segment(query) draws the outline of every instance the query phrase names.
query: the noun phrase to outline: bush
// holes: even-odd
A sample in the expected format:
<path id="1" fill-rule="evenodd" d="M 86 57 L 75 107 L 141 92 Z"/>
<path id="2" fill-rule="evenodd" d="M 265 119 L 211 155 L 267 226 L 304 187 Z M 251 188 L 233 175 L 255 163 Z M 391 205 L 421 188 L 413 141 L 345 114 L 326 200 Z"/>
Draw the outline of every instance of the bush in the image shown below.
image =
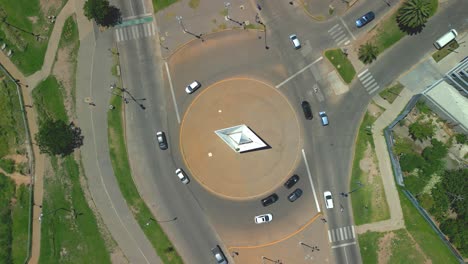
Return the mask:
<path id="1" fill-rule="evenodd" d="M 415 122 L 409 126 L 409 132 L 413 138 L 413 139 L 422 141 L 426 139 L 431 138 L 434 136 L 434 125 L 430 122 L 425 122 L 419 123 L 421 122 Z"/>
<path id="2" fill-rule="evenodd" d="M 416 107 L 421 113 L 426 114 L 430 114 L 431 112 L 430 108 L 425 104 L 426 103 L 422 101 L 418 101 L 416 104 Z"/>
<path id="3" fill-rule="evenodd" d="M 464 134 L 456 134 L 455 136 L 457 143 L 462 144 L 466 144 L 467 142 L 467 136 Z"/>
<path id="4" fill-rule="evenodd" d="M 2 168 L 5 172 L 10 174 L 14 172 L 15 172 L 15 164 L 14 160 L 10 159 L 8 159 L 2 158 L 4 159 L 0 159 L 0 168 Z"/>
<path id="5" fill-rule="evenodd" d="M 436 139 L 432 139 L 431 142 L 432 146 L 428 147 L 427 147 L 423 150 L 422 155 L 425 160 L 429 162 L 435 162 L 439 161 L 446 156 L 448 152 L 448 148 L 440 141 Z"/>
<path id="6" fill-rule="evenodd" d="M 404 137 L 398 137 L 400 138 L 396 138 L 396 140 L 393 150 L 394 148 L 394 151 L 395 155 L 408 154 L 415 154 L 413 141 L 411 139 Z"/>
<path id="7" fill-rule="evenodd" d="M 405 187 L 414 195 L 416 195 L 420 194 L 426 185 L 428 181 L 423 177 L 412 175 L 405 177 L 404 180 Z"/>
<path id="8" fill-rule="evenodd" d="M 399 162 L 400 162 L 401 169 L 405 172 L 411 172 L 415 169 L 417 168 L 421 168 L 425 165 L 425 161 L 420 155 L 411 153 L 413 154 L 405 154 L 401 155 Z"/>

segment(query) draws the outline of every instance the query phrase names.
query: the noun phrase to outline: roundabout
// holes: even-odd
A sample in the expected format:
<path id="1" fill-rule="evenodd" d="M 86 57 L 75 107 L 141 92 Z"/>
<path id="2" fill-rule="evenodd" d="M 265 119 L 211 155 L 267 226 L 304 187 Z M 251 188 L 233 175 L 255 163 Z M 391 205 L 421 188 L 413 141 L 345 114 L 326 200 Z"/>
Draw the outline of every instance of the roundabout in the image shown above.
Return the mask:
<path id="1" fill-rule="evenodd" d="M 275 88 L 267 84 L 254 79 L 240 78 L 234 78 L 221 81 L 203 89 L 190 104 L 186 111 L 181 123 L 180 136 L 180 150 L 185 163 L 193 178 L 209 191 L 219 196 L 230 199 L 241 200 L 257 198 L 267 195 L 283 184 L 296 168 L 299 162 L 302 144 L 302 130 L 298 120 L 296 112 L 285 97 Z M 218 136 L 215 131 L 232 127 L 243 124 L 268 146 L 266 147 L 241 153 L 235 151 Z"/>

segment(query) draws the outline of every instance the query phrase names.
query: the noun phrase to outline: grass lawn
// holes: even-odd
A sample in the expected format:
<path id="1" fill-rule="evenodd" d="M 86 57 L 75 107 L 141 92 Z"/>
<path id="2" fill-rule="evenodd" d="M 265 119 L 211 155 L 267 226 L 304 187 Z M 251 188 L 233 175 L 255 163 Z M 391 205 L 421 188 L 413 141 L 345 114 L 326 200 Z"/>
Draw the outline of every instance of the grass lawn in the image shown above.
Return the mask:
<path id="1" fill-rule="evenodd" d="M 32 94 L 34 100 L 34 104 L 37 105 L 36 110 L 39 116 L 39 123 L 49 118 L 57 120 L 62 120 L 68 123 L 68 117 L 65 110 L 64 105 L 63 94 L 63 90 L 57 80 L 54 76 L 50 76 L 43 81 L 34 89 Z"/>
<path id="2" fill-rule="evenodd" d="M 443 48 L 433 53 L 432 56 L 435 61 L 438 62 L 444 58 L 459 47 L 459 45 L 457 41 L 455 40 L 451 42 Z"/>
<path id="3" fill-rule="evenodd" d="M 375 30 L 377 30 L 377 35 L 375 36 L 375 40 L 374 44 L 377 46 L 379 55 L 386 49 L 390 47 L 397 42 L 407 34 L 402 32 L 399 28 L 396 21 L 396 12 L 393 15 L 382 21 L 379 25 Z"/>
<path id="4" fill-rule="evenodd" d="M 41 229 L 41 249 L 39 263 L 111 263 L 109 253 L 104 240 L 101 235 L 94 213 L 89 207 L 80 184 L 79 167 L 72 155 L 63 159 L 51 158 L 53 171 L 48 171 L 45 177 L 44 184 L 43 214 Z M 76 218 L 72 210 L 76 210 L 77 216 Z"/>
<path id="5" fill-rule="evenodd" d="M 28 238 L 29 222 L 30 202 L 31 198 L 29 188 L 29 186 L 21 185 L 16 189 L 16 202 L 12 208 L 12 221 L 13 225 L 12 234 L 13 238 L 12 245 L 12 251 L 13 263 L 25 263 L 28 251 Z"/>
<path id="6" fill-rule="evenodd" d="M 110 103 L 116 108 L 108 112 L 108 127 L 110 155 L 114 172 L 122 193 L 129 206 L 133 209 L 132 211 L 141 228 L 165 264 L 170 264 L 183 263 L 181 258 L 170 241 L 157 222 L 152 221 L 147 225 L 149 219 L 154 217 L 147 206 L 141 198 L 132 178 L 125 142 L 122 119 L 122 99 L 117 96 L 113 96 Z"/>
<path id="7" fill-rule="evenodd" d="M 44 186 L 43 213 L 41 232 L 41 244 L 40 263 L 111 263 L 109 253 L 104 240 L 101 235 L 94 213 L 89 207 L 80 184 L 79 166 L 72 155 L 62 159 L 51 157 L 52 170 L 45 173 Z M 49 77 L 33 90 L 34 103 L 39 114 L 38 120 L 49 118 L 68 120 L 63 102 L 63 89 L 54 77 Z M 72 212 L 73 208 L 79 215 L 75 218 Z"/>
<path id="8" fill-rule="evenodd" d="M 386 19 L 381 21 L 375 29 L 378 32 L 374 38 L 375 40 L 374 44 L 377 46 L 379 54 L 383 52 L 397 42 L 402 38 L 408 34 L 400 30 L 396 21 L 397 11 L 396 9 L 394 13 Z M 438 7 L 438 0 L 428 0 L 430 4 L 430 17 L 434 15 L 437 11 Z"/>
<path id="9" fill-rule="evenodd" d="M 385 100 L 392 104 L 397 97 L 400 93 L 404 87 L 401 83 L 397 82 L 395 85 L 388 87 L 384 90 L 379 93 L 380 96 Z"/>
<path id="10" fill-rule="evenodd" d="M 384 236 L 384 233 L 378 232 L 367 232 L 358 236 L 358 240 L 360 248 L 361 257 L 364 264 L 369 264 L 378 263 L 378 242 L 380 238 Z"/>
<path id="11" fill-rule="evenodd" d="M 458 262 L 449 249 L 441 240 L 435 232 L 414 207 L 408 198 L 399 189 L 399 195 L 403 213 L 406 228 L 408 231 L 419 245 L 424 253 L 432 260 L 432 263 L 442 263 L 447 264 L 451 263 L 456 264 Z"/>
<path id="12" fill-rule="evenodd" d="M 356 225 L 360 225 L 387 219 L 389 219 L 390 215 L 385 195 L 383 195 L 383 202 L 376 204 L 377 196 L 384 193 L 382 182 L 381 178 L 379 176 L 369 179 L 367 174 L 362 171 L 360 167 L 360 162 L 364 157 L 365 152 L 369 143 L 372 149 L 375 149 L 372 135 L 369 131 L 368 127 L 371 127 L 376 118 L 366 113 L 359 129 L 357 139 L 351 177 L 351 187 L 352 189 L 356 182 L 360 182 L 365 185 L 360 189 L 350 195 L 352 204 L 354 218 Z M 372 185 L 367 183 L 373 181 Z"/>
<path id="13" fill-rule="evenodd" d="M 5 12 L 7 16 L 6 23 L 2 23 L 0 27 L 0 37 L 1 41 L 7 44 L 7 49 L 12 49 L 14 53 L 10 60 L 27 76 L 41 69 L 48 43 L 48 37 L 52 31 L 52 27 L 47 20 L 47 15 L 53 14 L 57 15 L 59 10 L 51 10 L 52 14 L 43 14 L 40 7 L 39 0 L 0 0 L 0 6 Z M 66 3 L 62 0 L 60 8 Z M 38 41 L 35 35 L 41 35 Z"/>
<path id="14" fill-rule="evenodd" d="M 8 154 L 18 151 L 18 148 L 24 148 L 25 132 L 20 104 L 20 100 L 17 91 L 16 86 L 0 69 L 0 143 L 0 158 Z"/>
<path id="15" fill-rule="evenodd" d="M 338 72 L 345 82 L 349 84 L 355 76 L 356 72 L 353 66 L 346 56 L 341 50 L 342 49 L 336 49 L 332 50 L 329 50 L 325 51 L 325 55 L 337 70 Z"/>
<path id="16" fill-rule="evenodd" d="M 173 4 L 174 3 L 175 3 L 179 0 L 152 0 L 154 11 L 154 13 L 156 13 Z"/>

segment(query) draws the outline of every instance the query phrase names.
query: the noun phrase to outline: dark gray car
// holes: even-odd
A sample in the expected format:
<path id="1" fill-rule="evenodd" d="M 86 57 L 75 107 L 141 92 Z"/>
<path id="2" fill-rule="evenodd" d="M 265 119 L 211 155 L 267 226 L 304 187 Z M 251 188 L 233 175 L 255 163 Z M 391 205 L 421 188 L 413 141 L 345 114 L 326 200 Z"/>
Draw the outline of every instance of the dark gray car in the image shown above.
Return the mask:
<path id="1" fill-rule="evenodd" d="M 288 197 L 288 199 L 290 202 L 294 202 L 295 201 L 302 196 L 303 192 L 300 188 L 297 188 L 296 190 L 291 193 Z"/>
<path id="2" fill-rule="evenodd" d="M 212 253 L 214 256 L 217 262 L 215 263 L 222 264 L 228 264 L 228 262 L 224 254 L 219 245 L 215 245 L 217 246 L 211 249 Z"/>

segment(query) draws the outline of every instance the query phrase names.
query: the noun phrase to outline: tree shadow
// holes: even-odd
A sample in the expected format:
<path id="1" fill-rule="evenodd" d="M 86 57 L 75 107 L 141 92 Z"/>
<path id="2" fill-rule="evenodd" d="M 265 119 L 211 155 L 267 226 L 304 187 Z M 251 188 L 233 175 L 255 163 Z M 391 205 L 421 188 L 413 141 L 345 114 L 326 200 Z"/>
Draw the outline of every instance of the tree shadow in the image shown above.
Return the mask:
<path id="1" fill-rule="evenodd" d="M 396 21 L 400 30 L 405 33 L 409 35 L 415 35 L 421 33 L 425 26 L 425 24 L 419 25 L 421 26 L 414 27 L 406 26 L 402 24 L 398 18 L 397 17 Z"/>
<path id="2" fill-rule="evenodd" d="M 121 23 L 122 21 L 122 15 L 120 9 L 114 6 L 109 6 L 109 8 L 107 14 L 103 19 L 102 24 L 102 26 L 109 27 L 115 26 Z"/>

